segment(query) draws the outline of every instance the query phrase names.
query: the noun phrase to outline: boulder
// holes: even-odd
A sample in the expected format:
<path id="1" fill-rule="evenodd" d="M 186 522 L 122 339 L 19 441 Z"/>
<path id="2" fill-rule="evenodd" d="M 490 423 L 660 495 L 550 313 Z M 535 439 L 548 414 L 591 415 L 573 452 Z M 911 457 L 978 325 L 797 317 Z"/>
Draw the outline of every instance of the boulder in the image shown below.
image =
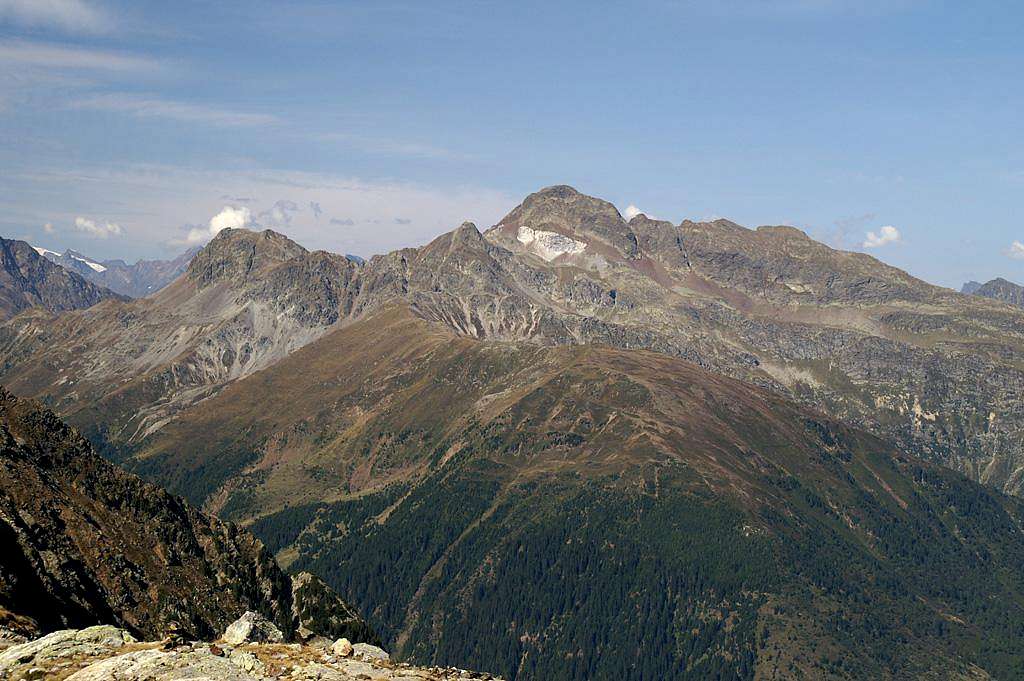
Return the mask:
<path id="1" fill-rule="evenodd" d="M 223 641 L 230 645 L 239 645 L 243 643 L 280 643 L 284 641 L 284 635 L 276 626 L 262 615 L 248 610 L 237 620 L 227 627 L 222 637 Z"/>
<path id="2" fill-rule="evenodd" d="M 342 657 L 348 657 L 352 655 L 354 651 L 354 648 L 350 641 L 346 638 L 340 638 L 332 644 L 331 649 L 332 654 Z"/>
<path id="3" fill-rule="evenodd" d="M 354 654 L 366 659 L 386 661 L 390 660 L 390 655 L 381 648 L 376 646 L 365 643 L 357 643 L 352 646 Z"/>

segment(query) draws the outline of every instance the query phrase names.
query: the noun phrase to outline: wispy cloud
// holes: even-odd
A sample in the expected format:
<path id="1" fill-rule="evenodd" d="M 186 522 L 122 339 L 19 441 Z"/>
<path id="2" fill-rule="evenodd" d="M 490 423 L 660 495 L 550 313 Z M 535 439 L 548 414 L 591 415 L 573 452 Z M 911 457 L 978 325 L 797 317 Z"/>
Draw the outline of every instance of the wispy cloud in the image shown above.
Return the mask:
<path id="1" fill-rule="evenodd" d="M 105 239 L 111 236 L 120 236 L 124 234 L 124 230 L 119 224 L 111 222 L 99 222 L 79 216 L 75 218 L 74 225 L 75 229 L 91 237 Z"/>
<path id="2" fill-rule="evenodd" d="M 877 232 L 871 231 L 867 232 L 865 240 L 862 245 L 865 248 L 876 248 L 899 242 L 901 241 L 901 235 L 898 229 L 893 226 L 889 225 L 880 228 Z"/>
<path id="3" fill-rule="evenodd" d="M 259 218 L 260 222 L 270 226 L 279 227 L 286 227 L 291 223 L 293 214 L 301 210 L 294 201 L 286 200 L 278 200 L 269 209 L 264 211 L 259 214 Z"/>
<path id="4" fill-rule="evenodd" d="M 40 27 L 51 28 L 71 32 L 98 33 L 107 32 L 113 28 L 114 23 L 110 15 L 92 3 L 81 0 L 0 0 L 0 23 L 9 23 L 32 28 Z"/>
<path id="5" fill-rule="evenodd" d="M 1024 245 L 1021 241 L 1015 240 L 1005 252 L 1007 256 L 1015 259 L 1024 260 Z"/>
<path id="6" fill-rule="evenodd" d="M 146 118 L 160 118 L 229 127 L 246 126 L 262 126 L 276 123 L 279 119 L 268 114 L 238 111 L 205 105 L 120 93 L 95 96 L 78 100 L 71 104 L 74 108 L 123 113 Z"/>
<path id="7" fill-rule="evenodd" d="M 468 159 L 468 155 L 442 147 L 415 142 L 411 142 L 347 133 L 328 133 L 317 136 L 322 140 L 335 143 L 370 154 L 385 156 L 425 158 Z"/>
<path id="8" fill-rule="evenodd" d="M 159 63 L 150 59 L 116 52 L 63 46 L 40 42 L 15 40 L 17 41 L 0 41 L 0 62 L 53 69 L 87 71 L 116 71 L 121 72 L 155 70 L 160 68 Z"/>

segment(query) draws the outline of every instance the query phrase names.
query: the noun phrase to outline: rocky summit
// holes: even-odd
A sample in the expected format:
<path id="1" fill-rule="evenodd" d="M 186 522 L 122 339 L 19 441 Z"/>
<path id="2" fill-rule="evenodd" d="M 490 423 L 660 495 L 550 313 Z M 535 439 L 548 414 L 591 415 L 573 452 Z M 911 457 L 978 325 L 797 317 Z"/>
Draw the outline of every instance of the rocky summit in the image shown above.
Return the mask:
<path id="1" fill-rule="evenodd" d="M 1002 278 L 997 278 L 984 283 L 970 282 L 964 286 L 964 292 L 974 295 L 1001 301 L 1020 308 L 1024 308 L 1024 286 L 1019 285 Z"/>

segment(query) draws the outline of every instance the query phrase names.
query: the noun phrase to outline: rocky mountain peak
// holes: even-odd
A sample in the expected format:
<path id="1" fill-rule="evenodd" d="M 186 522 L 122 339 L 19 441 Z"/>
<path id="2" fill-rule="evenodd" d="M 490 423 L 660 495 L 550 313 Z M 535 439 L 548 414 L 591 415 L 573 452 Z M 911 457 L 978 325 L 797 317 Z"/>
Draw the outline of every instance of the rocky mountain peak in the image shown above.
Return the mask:
<path id="1" fill-rule="evenodd" d="M 476 225 L 473 222 L 467 221 L 461 224 L 452 234 L 452 242 L 460 241 L 458 242 L 467 241 L 473 243 L 478 243 L 482 241 L 482 236 Z"/>
<path id="2" fill-rule="evenodd" d="M 1019 285 L 1002 278 L 996 278 L 978 286 L 970 293 L 974 295 L 1001 301 L 1019 307 L 1024 307 L 1024 286 Z"/>
<path id="3" fill-rule="evenodd" d="M 289 260 L 307 253 L 306 249 L 282 234 L 269 230 L 257 232 L 246 229 L 229 229 L 223 230 L 208 243 L 193 259 L 187 271 L 189 278 L 202 288 L 217 282 L 226 280 L 237 281 L 249 280 L 254 274 L 264 272 Z"/>
<path id="4" fill-rule="evenodd" d="M 594 235 L 606 240 L 616 241 L 629 231 L 628 225 L 612 203 L 583 194 L 566 185 L 559 185 L 543 189 L 528 196 L 523 202 L 501 221 L 499 225 L 524 226 L 537 230 L 561 232 L 569 236 L 583 237 Z"/>

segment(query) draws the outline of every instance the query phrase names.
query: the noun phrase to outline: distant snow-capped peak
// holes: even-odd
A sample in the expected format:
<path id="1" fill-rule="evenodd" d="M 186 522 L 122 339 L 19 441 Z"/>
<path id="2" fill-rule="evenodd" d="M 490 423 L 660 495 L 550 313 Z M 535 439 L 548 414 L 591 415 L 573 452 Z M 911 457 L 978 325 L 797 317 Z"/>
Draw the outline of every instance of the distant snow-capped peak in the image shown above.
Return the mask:
<path id="1" fill-rule="evenodd" d="M 92 261 L 74 252 L 69 250 L 62 254 L 52 250 L 36 246 L 32 246 L 42 257 L 51 256 L 56 259 L 70 258 L 80 262 L 87 266 L 97 273 L 101 273 L 107 270 L 107 267 L 94 261 Z"/>
<path id="2" fill-rule="evenodd" d="M 73 254 L 68 254 L 73 258 L 85 264 L 95 271 L 98 272 L 102 272 L 106 271 L 106 267 L 100 264 L 86 259 L 77 255 Z"/>

